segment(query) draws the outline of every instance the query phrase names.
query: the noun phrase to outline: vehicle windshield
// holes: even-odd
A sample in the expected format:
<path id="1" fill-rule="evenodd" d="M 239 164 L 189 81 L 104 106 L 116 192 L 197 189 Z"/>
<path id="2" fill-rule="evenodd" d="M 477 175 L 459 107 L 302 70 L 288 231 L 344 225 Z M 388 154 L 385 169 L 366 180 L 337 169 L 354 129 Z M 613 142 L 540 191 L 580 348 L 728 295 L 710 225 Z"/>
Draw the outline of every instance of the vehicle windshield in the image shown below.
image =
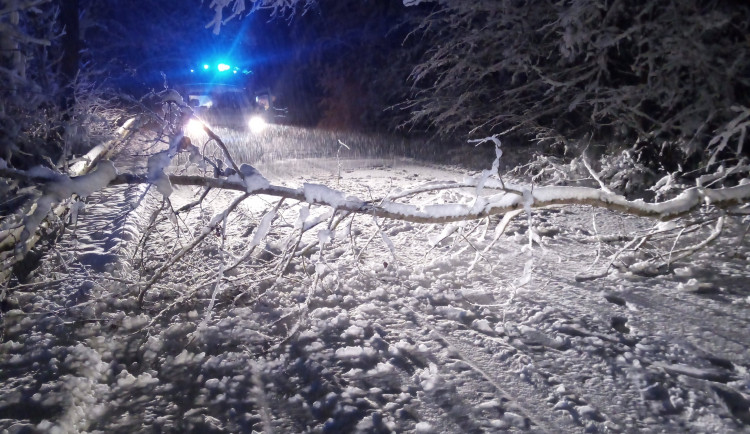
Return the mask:
<path id="1" fill-rule="evenodd" d="M 244 109 L 249 107 L 249 101 L 244 95 L 237 93 L 222 93 L 224 94 L 219 94 L 214 97 L 214 107 L 223 110 L 239 110 Z"/>
<path id="2" fill-rule="evenodd" d="M 252 104 L 244 89 L 240 88 L 224 86 L 193 86 L 187 89 L 187 95 L 191 106 L 196 107 L 207 108 L 213 110 L 230 111 L 247 110 L 252 108 Z"/>

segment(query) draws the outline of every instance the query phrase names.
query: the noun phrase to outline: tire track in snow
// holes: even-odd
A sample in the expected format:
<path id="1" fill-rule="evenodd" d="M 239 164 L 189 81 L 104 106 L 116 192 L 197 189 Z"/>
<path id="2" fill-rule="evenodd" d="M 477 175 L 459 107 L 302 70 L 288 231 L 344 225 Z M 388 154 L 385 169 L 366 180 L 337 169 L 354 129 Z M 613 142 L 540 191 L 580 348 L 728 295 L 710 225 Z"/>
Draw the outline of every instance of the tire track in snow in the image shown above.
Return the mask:
<path id="1" fill-rule="evenodd" d="M 632 426 L 636 422 L 632 419 L 625 420 L 621 417 L 623 404 L 632 411 L 624 414 L 644 414 L 645 408 L 641 403 L 641 395 L 624 373 L 613 375 L 608 357 L 604 353 L 613 350 L 615 354 L 627 351 L 629 347 L 617 336 L 611 336 L 601 332 L 584 330 L 587 336 L 601 339 L 601 355 L 583 348 L 568 348 L 565 352 L 556 350 L 558 342 L 547 334 L 551 332 L 559 337 L 561 333 L 548 330 L 551 323 L 561 321 L 565 323 L 575 318 L 585 318 L 597 313 L 597 306 L 587 306 L 585 300 L 591 300 L 591 291 L 584 293 L 580 303 L 574 298 L 562 300 L 554 295 L 556 289 L 546 287 L 541 290 L 532 288 L 515 294 L 515 304 L 522 309 L 521 317 L 504 323 L 515 329 L 510 334 L 511 344 L 477 331 L 461 322 L 450 318 L 446 323 L 451 331 L 442 333 L 442 339 L 454 347 L 461 349 L 460 353 L 466 358 L 469 353 L 479 358 L 472 363 L 479 371 L 504 376 L 515 389 L 519 385 L 524 386 L 527 380 L 521 381 L 518 377 L 505 373 L 518 368 L 511 365 L 499 370 L 497 361 L 490 357 L 483 357 L 482 348 L 492 347 L 500 343 L 512 348 L 530 360 L 528 371 L 519 373 L 532 377 L 539 377 L 537 383 L 546 390 L 538 396 L 539 401 L 551 400 L 555 410 L 567 411 L 576 423 L 602 424 L 604 429 Z M 619 394 L 613 395 L 607 387 L 593 387 L 584 392 L 578 384 L 583 376 L 592 374 L 595 380 L 615 383 Z M 541 382 L 553 376 L 557 377 L 554 384 L 541 386 Z M 611 305 L 602 299 L 598 308 L 607 308 Z M 493 321 L 494 316 L 485 312 L 481 317 Z M 560 386 L 565 387 L 561 393 L 557 391 Z M 422 320 L 429 324 L 423 315 Z M 572 357 L 570 351 L 576 351 Z"/>
<path id="2" fill-rule="evenodd" d="M 436 350 L 428 347 L 434 346 L 434 341 L 425 339 L 424 335 L 430 331 L 423 328 L 406 328 L 411 322 L 400 313 L 384 306 L 392 315 L 387 316 L 388 320 L 378 322 L 381 327 L 391 330 L 385 340 L 396 351 L 390 350 L 392 358 L 388 362 L 394 366 L 403 389 L 405 385 L 412 385 L 419 396 L 418 412 L 413 416 L 421 422 L 426 422 L 434 432 L 442 432 L 471 433 L 484 432 L 480 424 L 471 417 L 470 410 L 472 406 L 467 404 L 464 397 L 451 390 L 451 381 L 435 362 L 441 362 L 435 358 Z M 403 340 L 414 341 L 414 349 L 404 348 L 398 344 Z M 399 328 L 391 328 L 390 323 L 394 325 Z M 437 367 L 437 370 L 431 369 L 431 365 Z"/>
<path id="3" fill-rule="evenodd" d="M 514 368 L 507 363 L 501 368 L 497 361 L 487 360 L 475 344 L 468 345 L 441 332 L 420 313 L 410 309 L 413 314 L 410 320 L 422 330 L 428 330 L 430 338 L 419 337 L 426 342 L 439 341 L 456 357 L 480 377 L 479 381 L 489 384 L 495 392 L 495 395 L 503 401 L 511 403 L 513 410 L 529 421 L 531 425 L 524 429 L 549 433 L 559 432 L 561 428 L 571 430 L 580 429 L 569 420 L 555 416 L 553 409 L 547 405 L 546 399 L 551 390 L 539 390 L 528 382 L 519 381 L 518 377 L 512 374 Z M 446 358 L 436 354 L 432 354 L 443 369 L 456 369 L 448 367 Z M 411 335 L 417 338 L 418 332 Z M 548 411 L 542 411 L 546 406 Z M 522 428 L 516 425 L 515 428 Z"/>
<path id="4" fill-rule="evenodd" d="M 719 339 L 723 341 L 721 346 L 725 348 L 723 357 L 729 357 L 738 363 L 748 360 L 750 344 L 747 334 L 737 334 L 736 329 L 747 329 L 748 322 L 747 318 L 739 317 L 732 311 L 728 311 L 727 308 L 732 309 L 731 304 L 722 310 L 712 307 L 708 299 L 707 306 L 690 303 L 695 309 L 688 309 L 682 306 L 687 302 L 677 303 L 662 294 L 650 292 L 646 294 L 640 294 L 632 291 L 627 293 L 618 293 L 616 294 L 642 317 L 655 317 L 668 318 L 667 323 L 679 325 L 681 329 L 678 334 L 681 338 L 690 341 L 700 340 L 709 342 L 714 339 Z M 729 316 L 732 320 L 728 323 L 737 325 L 733 329 L 725 326 L 725 319 Z M 706 340 L 704 335 L 708 333 L 713 336 L 711 340 Z M 663 331 L 674 333 L 671 329 Z M 706 315 L 706 311 L 710 311 L 711 315 Z M 732 350 L 727 349 L 726 346 L 731 346 Z M 743 336 L 746 340 L 740 340 Z"/>
<path id="5" fill-rule="evenodd" d="M 607 351 L 614 350 L 619 360 L 612 367 L 621 364 L 627 377 L 632 379 L 633 385 L 625 389 L 633 391 L 631 399 L 622 400 L 624 405 L 634 407 L 627 413 L 643 415 L 623 426 L 647 428 L 651 425 L 643 421 L 655 418 L 695 428 L 695 411 L 711 411 L 726 422 L 735 416 L 731 401 L 725 410 L 716 405 L 713 392 L 706 387 L 695 387 L 695 381 L 683 381 L 691 376 L 702 381 L 708 378 L 732 378 L 732 373 L 718 371 L 715 364 L 726 364 L 721 357 L 717 361 L 710 351 L 703 349 L 704 345 L 720 350 L 720 354 L 728 354 L 735 365 L 744 359 L 748 349 L 747 335 L 738 334 L 731 324 L 744 324 L 746 315 L 741 305 L 723 304 L 708 297 L 704 301 L 693 294 L 676 288 L 663 278 L 625 277 L 627 291 L 606 291 L 607 287 L 616 285 L 614 276 L 595 283 L 583 284 L 575 281 L 571 270 L 580 269 L 584 258 L 578 256 L 572 262 L 575 252 L 567 252 L 571 247 L 557 241 L 552 249 L 562 256 L 563 266 L 546 261 L 535 271 L 542 275 L 554 276 L 565 296 L 555 295 L 555 291 L 536 291 L 517 295 L 517 301 L 526 305 L 556 305 L 569 316 L 577 318 L 589 317 L 597 321 L 612 319 L 612 328 L 616 328 L 614 321 L 617 317 L 624 318 L 625 330 L 605 333 L 576 328 L 570 329 L 576 340 L 599 337 L 605 341 L 602 347 L 601 362 L 611 363 L 612 355 Z M 598 392 L 601 388 L 595 388 L 590 391 L 608 403 L 609 408 L 623 408 L 610 396 Z M 617 340 L 634 348 L 617 351 Z M 590 352 L 580 359 L 584 363 L 597 354 Z M 626 283 L 635 279 L 651 286 Z M 621 363 L 619 359 L 624 354 L 631 365 Z M 693 403 L 694 398 L 684 398 L 694 393 L 698 395 L 697 402 Z M 643 339 L 648 341 L 647 346 L 637 345 Z M 607 379 L 606 372 L 601 372 L 598 377 Z M 679 403 L 681 393 L 687 404 Z M 570 367 L 559 372 L 573 372 Z M 733 365 L 728 368 L 738 373 Z M 712 313 L 706 317 L 705 309 Z"/>
<path id="6" fill-rule="evenodd" d="M 581 429 L 584 423 L 599 424 L 605 429 L 628 425 L 618 415 L 617 411 L 624 401 L 630 401 L 636 412 L 643 414 L 644 407 L 640 403 L 639 391 L 626 383 L 630 381 L 621 377 L 618 391 L 628 390 L 627 398 L 622 399 L 614 398 L 608 390 L 592 390 L 593 396 L 586 396 L 576 384 L 579 379 L 564 375 L 571 372 L 578 378 L 580 372 L 595 372 L 594 378 L 608 380 L 610 372 L 602 372 L 602 364 L 606 364 L 606 358 L 592 360 L 590 355 L 576 348 L 576 365 L 571 365 L 568 353 L 553 357 L 538 352 L 538 346 L 513 345 L 467 328 L 467 324 L 453 318 L 446 322 L 447 328 L 431 323 L 425 315 L 414 312 L 421 320 L 414 321 L 422 327 L 427 327 L 436 332 L 435 338 L 441 341 L 463 360 L 464 364 L 472 369 L 496 390 L 501 398 L 517 403 L 523 414 L 541 430 L 556 432 L 561 424 L 573 430 Z M 518 372 L 518 366 L 511 365 L 514 360 L 496 360 L 485 355 L 484 350 L 502 344 L 517 352 L 513 359 L 525 357 L 532 361 L 528 372 Z M 556 316 L 564 319 L 593 315 L 592 309 L 574 299 L 562 305 Z M 537 307 L 560 306 L 560 299 L 551 299 L 547 302 L 525 297 L 525 290 L 515 294 L 515 301 L 525 310 L 533 311 Z M 564 368 L 554 370 L 557 377 L 564 380 L 565 392 L 556 393 L 559 383 L 545 385 L 545 377 L 553 376 L 539 370 L 537 366 L 556 365 L 559 361 Z M 430 291 L 451 291 L 451 284 L 457 284 L 460 292 L 460 279 L 453 278 L 454 282 L 442 283 Z M 437 309 L 448 301 L 428 297 L 423 300 L 432 305 L 431 309 Z M 451 271 L 438 264 L 438 269 L 428 271 L 432 275 L 442 275 Z M 530 313 L 517 320 L 519 327 L 524 327 L 527 321 L 533 322 Z M 545 300 L 546 291 L 534 289 L 533 294 Z M 514 343 L 529 342 L 528 336 L 522 335 L 519 339 L 512 338 Z M 496 276 L 508 267 L 501 266 L 488 274 Z M 405 287 L 401 297 L 407 299 L 414 296 Z M 485 313 L 479 317 L 496 321 L 493 315 Z M 527 375 L 537 380 L 535 384 L 530 384 L 531 378 L 522 379 L 520 375 Z M 460 300 L 449 302 L 449 306 L 464 305 Z M 581 296 L 583 300 L 590 299 L 591 291 Z M 619 340 L 615 337 L 604 336 L 615 343 Z M 547 354 L 554 350 L 542 344 Z M 609 347 L 611 342 L 603 342 L 603 349 Z M 602 297 L 601 306 L 609 307 Z M 545 405 L 549 410 L 549 415 L 542 410 Z M 560 409 L 561 417 L 553 414 Z M 536 332 L 541 336 L 549 331 Z M 591 337 L 596 336 L 597 332 L 591 332 Z M 454 330 L 454 326 L 462 330 Z M 554 343 L 554 339 L 546 339 Z"/>

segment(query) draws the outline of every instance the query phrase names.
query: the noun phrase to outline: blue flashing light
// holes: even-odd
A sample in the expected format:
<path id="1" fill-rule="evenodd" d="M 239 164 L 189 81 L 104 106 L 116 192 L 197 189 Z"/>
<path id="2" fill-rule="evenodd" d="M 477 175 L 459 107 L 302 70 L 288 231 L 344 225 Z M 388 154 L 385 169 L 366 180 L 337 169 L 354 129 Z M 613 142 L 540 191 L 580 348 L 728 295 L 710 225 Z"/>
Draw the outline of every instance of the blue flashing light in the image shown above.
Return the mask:
<path id="1" fill-rule="evenodd" d="M 218 71 L 222 72 L 226 71 L 230 69 L 230 66 L 226 64 L 222 63 L 219 63 L 217 67 Z"/>
<path id="2" fill-rule="evenodd" d="M 203 67 L 204 70 L 208 70 L 209 69 L 209 65 L 208 64 L 204 64 Z"/>

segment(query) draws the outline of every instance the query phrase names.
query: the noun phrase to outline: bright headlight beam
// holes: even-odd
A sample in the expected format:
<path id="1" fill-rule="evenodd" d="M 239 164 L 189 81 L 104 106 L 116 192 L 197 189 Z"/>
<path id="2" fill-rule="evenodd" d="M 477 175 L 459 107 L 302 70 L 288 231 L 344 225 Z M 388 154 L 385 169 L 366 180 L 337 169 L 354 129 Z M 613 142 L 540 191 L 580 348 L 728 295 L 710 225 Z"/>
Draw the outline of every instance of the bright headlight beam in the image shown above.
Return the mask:
<path id="1" fill-rule="evenodd" d="M 218 71 L 222 72 L 226 71 L 230 69 L 230 65 L 228 65 L 223 63 L 219 63 L 217 67 Z"/>
<path id="2" fill-rule="evenodd" d="M 248 126 L 251 132 L 255 134 L 259 134 L 267 128 L 268 125 L 264 118 L 256 115 L 251 117 L 248 122 Z"/>
<path id="3" fill-rule="evenodd" d="M 185 133 L 189 136 L 197 136 L 205 134 L 204 126 L 203 122 L 196 119 L 190 119 L 185 127 Z"/>

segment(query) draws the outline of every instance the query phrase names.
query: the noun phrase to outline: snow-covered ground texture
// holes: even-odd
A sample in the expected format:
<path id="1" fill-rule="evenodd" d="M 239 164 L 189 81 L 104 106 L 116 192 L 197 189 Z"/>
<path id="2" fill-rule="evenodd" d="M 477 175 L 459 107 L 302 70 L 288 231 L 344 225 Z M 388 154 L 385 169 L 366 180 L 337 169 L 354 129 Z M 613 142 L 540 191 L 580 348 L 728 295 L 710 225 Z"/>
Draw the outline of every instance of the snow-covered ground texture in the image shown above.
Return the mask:
<path id="1" fill-rule="evenodd" d="M 199 188 L 175 187 L 168 205 L 156 189 L 144 185 L 112 188 L 91 195 L 77 222 L 49 253 L 30 281 L 14 289 L 4 310 L 4 335 L 0 350 L 0 432 L 251 432 L 302 433 L 386 432 L 437 433 L 528 432 L 750 432 L 750 298 L 747 242 L 740 221 L 728 220 L 723 238 L 660 273 L 636 273 L 614 265 L 605 277 L 590 280 L 635 236 L 652 230 L 655 222 L 588 207 L 553 208 L 518 214 L 494 243 L 503 216 L 451 225 L 419 224 L 331 214 L 330 208 L 250 195 L 222 222 L 217 218 L 239 194 L 212 190 L 196 207 L 173 213 L 201 196 Z M 376 200 L 414 187 L 463 180 L 471 172 L 394 157 L 361 159 L 270 159 L 255 166 L 270 182 L 299 188 L 305 183 L 322 184 L 363 200 Z M 476 188 L 416 191 L 400 200 L 414 204 L 454 202 L 471 204 L 476 198 Z M 678 241 L 690 244 L 708 236 L 714 226 L 697 224 Z M 146 159 L 122 156 L 115 165 L 146 172 Z M 670 250 L 671 238 L 661 251 L 657 239 L 642 248 L 649 258 Z M 638 253 L 621 253 L 622 261 L 638 262 Z M 137 295 L 153 280 L 139 307 Z M 190 251 L 186 247 L 203 236 L 203 241 Z M 182 161 L 171 168 L 182 172 Z"/>

